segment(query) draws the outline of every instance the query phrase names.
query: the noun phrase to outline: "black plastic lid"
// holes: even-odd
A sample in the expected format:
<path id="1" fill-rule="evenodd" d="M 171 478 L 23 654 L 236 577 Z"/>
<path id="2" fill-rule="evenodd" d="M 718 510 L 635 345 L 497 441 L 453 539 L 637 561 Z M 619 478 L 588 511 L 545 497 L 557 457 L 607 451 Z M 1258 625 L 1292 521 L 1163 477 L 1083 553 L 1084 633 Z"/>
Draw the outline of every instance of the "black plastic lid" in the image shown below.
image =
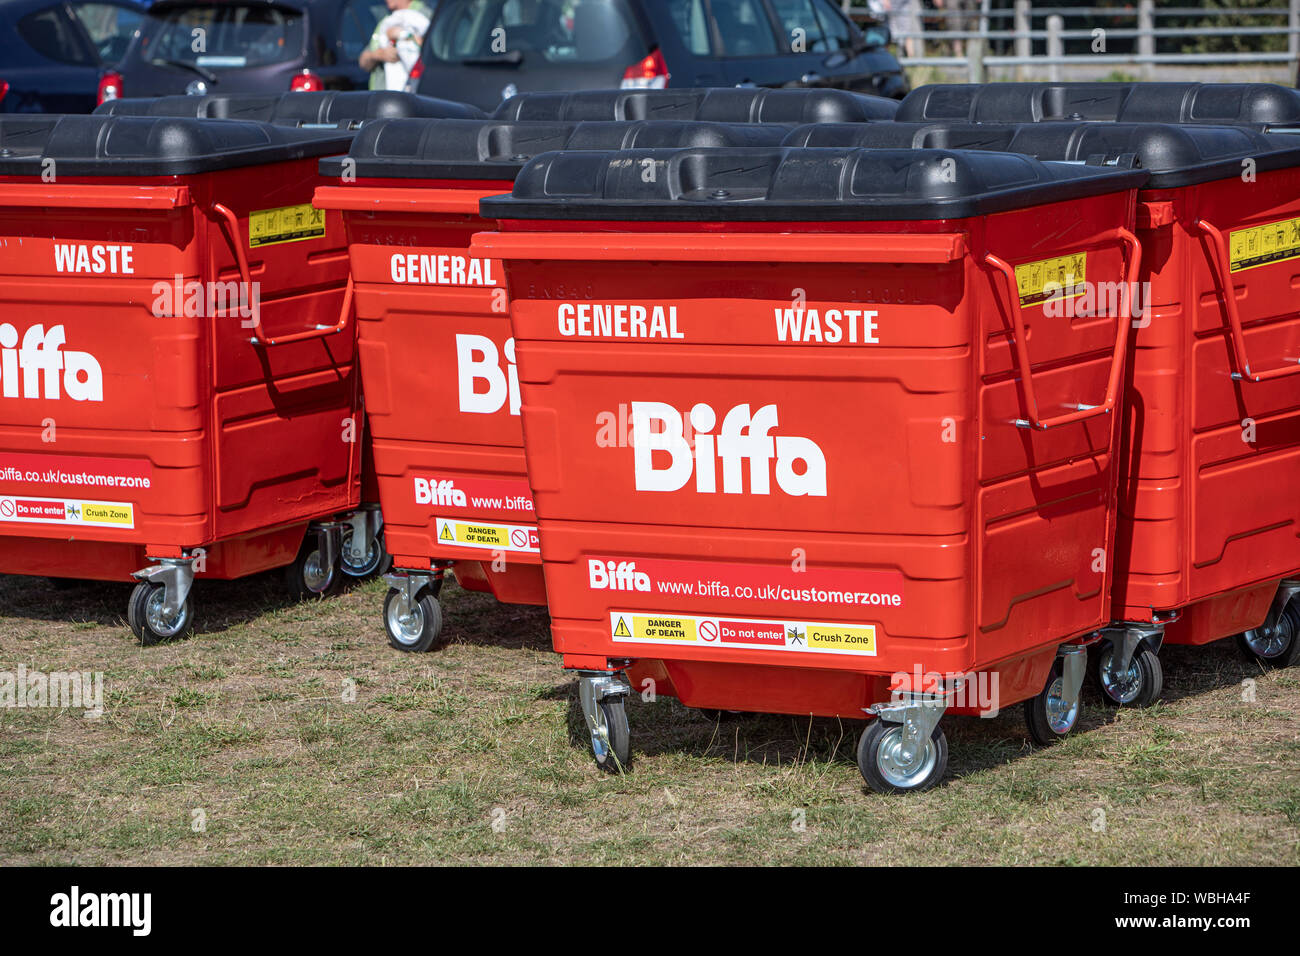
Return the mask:
<path id="1" fill-rule="evenodd" d="M 1243 160 L 1252 159 L 1258 171 L 1299 166 L 1300 162 L 1300 137 L 1282 134 L 1267 134 L 1243 127 L 1084 122 L 1060 122 L 1013 124 L 978 124 L 963 122 L 942 123 L 823 124 L 799 127 L 784 141 L 786 146 L 803 147 L 935 148 L 989 150 L 1021 153 L 1045 161 L 1124 163 L 1129 156 L 1150 173 L 1149 188 L 1177 187 L 1241 176 Z"/>
<path id="2" fill-rule="evenodd" d="M 54 159 L 56 176 L 142 177 L 196 174 L 344 152 L 355 134 L 338 130 L 296 129 L 236 120 L 217 123 L 189 118 L 77 115 L 22 116 L 0 114 L 0 175 L 42 175 L 45 160 Z"/>
<path id="3" fill-rule="evenodd" d="M 474 119 L 486 118 L 486 114 L 471 105 L 400 92 L 399 91 L 360 91 L 295 92 L 276 95 L 222 94 L 110 100 L 95 108 L 94 115 L 123 115 L 255 120 L 283 126 L 356 126 L 363 122 L 383 118 L 417 117 Z"/>
<path id="4" fill-rule="evenodd" d="M 1044 162 L 1019 154 L 952 150 L 795 148 L 700 149 L 549 153 L 530 162 L 516 179 L 513 194 L 482 199 L 481 213 L 486 218 L 651 221 L 779 221 L 936 220 L 962 218 L 1136 188 L 1146 182 L 1146 172 Z M 655 175 L 644 175 L 652 163 Z"/>
<path id="5" fill-rule="evenodd" d="M 701 120 L 732 123 L 771 123 L 858 122 L 894 119 L 899 101 L 873 95 L 828 89 L 695 88 L 675 90 L 597 90 L 593 91 L 521 93 L 503 102 L 492 115 L 499 119 L 547 121 L 672 120 Z"/>
<path id="6" fill-rule="evenodd" d="M 342 176 L 348 159 L 352 175 L 365 178 L 469 179 L 513 180 L 528 161 L 545 152 L 570 149 L 599 150 L 642 148 L 777 146 L 792 128 L 786 125 L 729 124 L 683 121 L 582 122 L 542 122 L 490 120 L 390 120 L 367 124 L 358 134 L 347 157 L 328 157 L 319 164 L 323 176 Z"/>
<path id="7" fill-rule="evenodd" d="M 903 100 L 896 117 L 900 121 L 1039 122 L 1055 120 L 1097 120 L 1117 122 L 1240 125 L 1256 127 L 1300 125 L 1300 91 L 1273 84 L 1133 83 L 1086 82 L 1072 83 L 1035 83 L 937 84 L 916 88 Z"/>

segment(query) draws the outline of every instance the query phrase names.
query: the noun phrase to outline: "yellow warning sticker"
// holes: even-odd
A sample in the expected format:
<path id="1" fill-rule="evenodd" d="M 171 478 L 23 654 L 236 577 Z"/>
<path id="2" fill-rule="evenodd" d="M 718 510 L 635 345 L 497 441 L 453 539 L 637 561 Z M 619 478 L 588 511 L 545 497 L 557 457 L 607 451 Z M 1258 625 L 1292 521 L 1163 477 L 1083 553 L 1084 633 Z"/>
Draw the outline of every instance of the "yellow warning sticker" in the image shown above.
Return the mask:
<path id="1" fill-rule="evenodd" d="M 1034 305 L 1061 298 L 1072 298 L 1083 294 L 1086 277 L 1087 252 L 1080 252 L 1015 266 L 1015 272 L 1021 306 Z"/>
<path id="2" fill-rule="evenodd" d="M 1300 257 L 1300 218 L 1232 231 L 1229 240 L 1230 268 L 1233 273 Z"/>
<path id="3" fill-rule="evenodd" d="M 263 246 L 321 238 L 326 234 L 324 210 L 318 210 L 308 203 L 251 212 L 249 216 L 249 248 L 258 248 Z"/>
<path id="4" fill-rule="evenodd" d="M 618 624 L 614 629 L 614 636 L 631 638 L 644 641 L 693 641 L 697 639 L 695 618 L 633 615 L 629 617 L 620 617 L 619 622 L 626 632 L 630 620 L 631 633 L 620 634 Z"/>
<path id="5" fill-rule="evenodd" d="M 466 547 L 536 553 L 540 551 L 539 540 L 536 527 L 507 524 L 465 522 L 442 518 L 435 518 L 438 541 L 445 544 Z"/>
<path id="6" fill-rule="evenodd" d="M 129 504 L 105 504 L 85 502 L 82 505 L 82 519 L 85 523 L 122 525 L 129 527 L 133 527 L 133 507 Z"/>
<path id="7" fill-rule="evenodd" d="M 705 647 L 862 655 L 874 657 L 877 653 L 877 626 L 868 624 L 814 623 L 802 621 L 648 614 L 644 612 L 616 611 L 610 613 L 610 637 L 613 642 L 682 645 Z"/>
<path id="8" fill-rule="evenodd" d="M 807 629 L 808 648 L 815 649 L 850 651 L 871 654 L 875 653 L 875 628 L 871 626 L 862 627 L 843 625 L 809 625 Z"/>

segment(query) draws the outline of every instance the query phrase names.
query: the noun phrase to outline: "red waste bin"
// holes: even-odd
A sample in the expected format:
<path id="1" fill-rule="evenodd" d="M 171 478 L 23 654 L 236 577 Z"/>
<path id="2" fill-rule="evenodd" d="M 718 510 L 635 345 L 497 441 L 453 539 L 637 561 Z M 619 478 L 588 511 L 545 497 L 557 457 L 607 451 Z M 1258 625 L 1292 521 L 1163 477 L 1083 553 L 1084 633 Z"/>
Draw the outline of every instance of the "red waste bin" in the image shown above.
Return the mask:
<path id="1" fill-rule="evenodd" d="M 1295 274 L 1300 255 L 1300 139 L 1238 127 L 1109 123 L 994 124 L 986 123 L 811 126 L 791 134 L 791 145 L 972 148 L 1012 150 L 1054 160 L 1133 156 L 1152 174 L 1139 196 L 1137 224 L 1144 255 L 1128 382 L 1115 568 L 1113 622 L 1094 660 L 1098 682 L 1110 703 L 1146 706 L 1158 699 L 1164 679 L 1157 653 L 1162 642 L 1200 645 L 1238 634 L 1243 651 L 1267 666 L 1286 666 L 1300 659 L 1300 560 L 1300 483 L 1293 477 L 1300 454 L 1300 327 Z M 1263 126 L 1264 107 L 1245 98 L 1240 116 Z M 1159 100 L 1146 92 L 1146 112 L 1158 113 Z M 1081 299 L 1071 298 L 1063 314 L 1074 317 Z M 1087 281 L 1080 279 L 1078 295 L 1094 297 Z M 1172 90 L 1168 114 L 1182 101 Z"/>
<path id="2" fill-rule="evenodd" d="M 288 129 L 247 122 L 112 116 L 0 117 L 0 401 L 0 573 L 139 581 L 127 610 L 132 629 L 146 643 L 180 633 L 191 625 L 190 587 L 195 577 L 230 579 L 285 566 L 293 594 L 323 593 L 333 587 L 343 517 L 358 505 L 359 399 L 343 228 L 338 214 L 318 214 L 309 206 L 320 156 L 347 149 L 352 134 Z"/>
<path id="3" fill-rule="evenodd" d="M 1264 83 L 1215 84 L 1182 82 L 1148 83 L 1070 82 L 1024 82 L 976 84 L 932 84 L 916 88 L 903 99 L 895 118 L 901 122 L 1027 123 L 1048 121 L 1093 120 L 1127 123 L 1173 123 L 1178 124 L 1247 125 L 1263 128 L 1300 126 L 1300 90 Z"/>
<path id="4" fill-rule="evenodd" d="M 344 212 L 355 283 L 362 372 L 387 540 L 397 573 L 390 576 L 383 617 L 391 645 L 401 650 L 424 651 L 436 644 L 443 620 L 438 600 L 444 569 L 451 567 L 464 587 L 489 592 L 505 603 L 546 604 L 532 494 L 527 482 L 519 417 L 519 393 L 502 266 L 497 260 L 469 255 L 472 234 L 493 226 L 476 215 L 480 198 L 509 191 L 516 173 L 532 154 L 549 150 L 655 145 L 777 143 L 789 127 L 670 122 L 542 123 L 535 122 L 394 120 L 370 124 L 358 137 L 349 156 L 322 161 L 322 172 L 341 182 L 316 191 L 316 206 Z"/>
<path id="5" fill-rule="evenodd" d="M 830 89 L 695 88 L 652 90 L 590 90 L 567 92 L 522 92 L 502 102 L 493 115 L 496 119 L 534 121 L 634 121 L 645 120 L 780 124 L 864 122 L 894 119 L 900 102 L 881 96 Z"/>
<path id="6" fill-rule="evenodd" d="M 96 115 L 162 116 L 252 120 L 280 126 L 335 129 L 353 132 L 365 123 L 386 118 L 486 118 L 482 111 L 470 105 L 395 91 L 374 90 L 305 92 L 269 95 L 233 93 L 116 99 L 104 102 L 94 111 Z M 339 565 L 345 575 L 356 579 L 386 572 L 391 563 L 385 544 L 370 429 L 361 429 L 361 506 L 352 513 L 344 529 Z"/>
<path id="7" fill-rule="evenodd" d="M 502 221 L 500 231 L 475 236 L 472 253 L 504 260 L 511 295 L 529 476 L 537 507 L 555 648 L 581 676 L 580 691 L 598 762 L 621 766 L 629 753 L 623 697 L 646 678 L 690 707 L 858 718 L 875 715 L 858 748 L 867 783 L 879 790 L 924 789 L 941 777 L 947 753 L 941 713 L 981 713 L 1024 701 L 1034 739 L 1049 742 L 1074 726 L 1085 643 L 1109 618 L 1110 568 L 1097 559 L 1113 542 L 1118 409 L 1128 323 L 1113 316 L 1082 324 L 1041 321 L 1050 278 L 1074 262 L 1120 283 L 1134 278 L 1140 251 L 1131 229 L 1142 172 L 1040 162 L 1018 155 L 935 150 L 724 149 L 549 154 L 522 170 L 512 195 L 483 200 L 482 213 Z"/>

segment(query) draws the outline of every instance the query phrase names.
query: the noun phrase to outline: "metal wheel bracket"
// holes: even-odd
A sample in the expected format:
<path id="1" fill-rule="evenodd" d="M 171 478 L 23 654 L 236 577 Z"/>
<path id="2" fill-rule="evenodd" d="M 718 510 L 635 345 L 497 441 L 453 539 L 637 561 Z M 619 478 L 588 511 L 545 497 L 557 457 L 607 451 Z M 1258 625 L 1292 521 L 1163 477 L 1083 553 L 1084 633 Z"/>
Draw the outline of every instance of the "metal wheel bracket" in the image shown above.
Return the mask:
<path id="1" fill-rule="evenodd" d="M 154 566 L 131 573 L 132 577 L 140 581 L 161 584 L 163 588 L 163 609 L 169 617 L 174 617 L 179 613 L 185 602 L 191 589 L 195 576 L 192 557 L 150 559 L 158 562 Z"/>
<path id="2" fill-rule="evenodd" d="M 608 728 L 599 704 L 610 697 L 625 697 L 631 693 L 631 685 L 618 673 L 605 671 L 580 671 L 579 694 L 581 708 L 591 736 L 593 750 L 598 761 L 603 763 L 611 751 Z"/>
<path id="3" fill-rule="evenodd" d="M 343 522 L 353 529 L 348 548 L 353 565 L 359 565 L 364 563 L 374 542 L 382 527 L 382 512 L 377 508 L 363 508 L 351 513 Z"/>
<path id="4" fill-rule="evenodd" d="M 389 587 L 399 592 L 400 610 L 403 615 L 408 615 L 416 602 L 417 596 L 422 589 L 433 582 L 433 574 L 414 572 L 394 572 L 385 574 L 383 578 Z"/>
<path id="5" fill-rule="evenodd" d="M 1067 710 L 1072 709 L 1078 702 L 1086 671 L 1087 649 L 1085 645 L 1068 644 L 1063 646 L 1057 651 L 1062 661 L 1062 701 L 1066 704 Z"/>
<path id="6" fill-rule="evenodd" d="M 317 545 L 321 558 L 323 568 L 333 568 L 338 566 L 341 547 L 342 530 L 345 522 L 314 522 L 309 528 L 308 532 L 316 535 Z"/>
<path id="7" fill-rule="evenodd" d="M 885 722 L 899 724 L 902 728 L 902 756 L 905 762 L 913 762 L 921 752 L 948 707 L 949 697 L 924 694 L 904 693 L 898 700 L 866 708 L 866 712 Z"/>
<path id="8" fill-rule="evenodd" d="M 1163 640 L 1164 624 L 1134 624 L 1104 629 L 1104 635 L 1111 643 L 1113 650 L 1110 665 L 1111 672 L 1117 675 L 1127 673 L 1141 646 L 1145 644 L 1150 647 L 1153 653 L 1158 653 Z"/>

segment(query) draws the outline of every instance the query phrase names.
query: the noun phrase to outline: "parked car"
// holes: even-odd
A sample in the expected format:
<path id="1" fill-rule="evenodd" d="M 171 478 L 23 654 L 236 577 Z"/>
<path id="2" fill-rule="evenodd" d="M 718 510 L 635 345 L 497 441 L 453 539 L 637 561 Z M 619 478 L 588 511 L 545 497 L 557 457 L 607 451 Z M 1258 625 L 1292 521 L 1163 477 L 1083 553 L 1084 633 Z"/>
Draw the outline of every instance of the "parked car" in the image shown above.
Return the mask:
<path id="1" fill-rule="evenodd" d="M 388 12 L 383 0 L 160 0 L 151 6 L 139 33 L 116 71 L 106 75 L 102 99 L 125 96 L 144 97 L 187 93 L 275 93 L 293 90 L 342 90 L 367 88 L 369 76 L 357 63 L 379 19 Z"/>
<path id="2" fill-rule="evenodd" d="M 102 71 L 120 59 L 145 15 L 145 3 L 134 0 L 0 0 L 0 112 L 89 113 L 96 104 L 98 83 Z"/>
<path id="3" fill-rule="evenodd" d="M 577 0 L 443 0 L 426 37 L 414 89 L 423 94 L 468 102 L 488 110 L 518 92 L 625 87 L 705 86 L 832 87 L 902 98 L 909 89 L 900 64 L 888 50 L 889 32 L 883 25 L 862 30 L 844 16 L 833 0 Z"/>

